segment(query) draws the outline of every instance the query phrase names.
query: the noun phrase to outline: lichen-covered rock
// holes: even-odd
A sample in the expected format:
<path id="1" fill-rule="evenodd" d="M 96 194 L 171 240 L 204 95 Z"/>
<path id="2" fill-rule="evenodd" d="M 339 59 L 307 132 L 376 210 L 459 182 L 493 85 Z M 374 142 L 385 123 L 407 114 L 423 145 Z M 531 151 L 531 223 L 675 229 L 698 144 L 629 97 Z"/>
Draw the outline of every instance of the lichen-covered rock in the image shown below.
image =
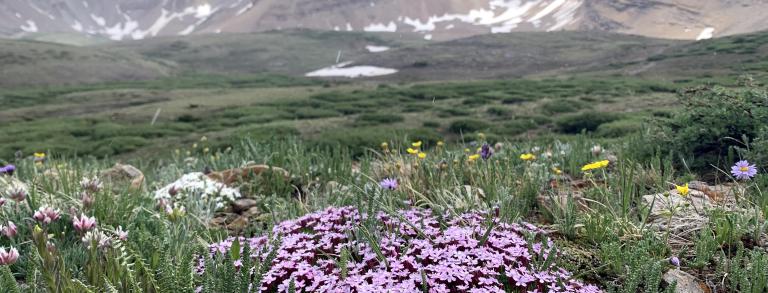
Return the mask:
<path id="1" fill-rule="evenodd" d="M 670 270 L 663 275 L 663 280 L 669 284 L 676 283 L 675 293 L 708 293 L 712 292 L 707 286 L 698 280 L 693 276 L 685 272 L 678 269 L 673 269 L 675 270 Z"/>
<path id="2" fill-rule="evenodd" d="M 103 170 L 100 174 L 100 179 L 106 183 L 114 189 L 128 188 L 134 190 L 140 190 L 144 181 L 144 174 L 137 168 L 131 165 L 116 163 L 111 169 Z"/>
<path id="3" fill-rule="evenodd" d="M 689 193 L 683 197 L 678 190 L 673 189 L 668 192 L 643 196 L 644 204 L 651 208 L 648 218 L 649 225 L 664 233 L 670 229 L 672 242 L 684 241 L 688 242 L 704 227 L 709 223 L 709 215 L 712 210 L 717 209 L 728 211 L 742 211 L 737 201 L 737 195 L 741 193 L 737 185 L 722 185 L 710 186 L 703 182 L 695 181 L 689 183 Z M 672 215 L 671 222 L 668 216 Z"/>

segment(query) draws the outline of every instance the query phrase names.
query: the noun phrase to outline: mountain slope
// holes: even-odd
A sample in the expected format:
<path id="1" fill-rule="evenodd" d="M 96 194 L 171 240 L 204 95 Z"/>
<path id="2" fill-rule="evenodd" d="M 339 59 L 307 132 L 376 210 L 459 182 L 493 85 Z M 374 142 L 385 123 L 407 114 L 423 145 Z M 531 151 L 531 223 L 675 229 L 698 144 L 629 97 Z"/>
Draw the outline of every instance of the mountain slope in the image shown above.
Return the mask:
<path id="1" fill-rule="evenodd" d="M 20 37 L 35 33 L 76 33 L 115 40 L 141 39 L 149 37 L 228 32 L 253 32 L 292 28 L 347 31 L 381 31 L 416 34 L 426 39 L 446 40 L 481 34 L 520 31 L 597 30 L 643 35 L 658 38 L 701 39 L 768 29 L 768 18 L 762 17 L 768 9 L 768 1 L 742 0 L 484 0 L 226 0 L 44 0 L 37 1 L 8 0 L 0 2 L 0 35 Z"/>
<path id="2" fill-rule="evenodd" d="M 86 48 L 32 41 L 12 40 L 0 40 L 0 88 L 27 85 L 56 85 L 94 83 L 116 81 L 147 80 L 169 75 L 173 69 L 165 65 L 145 59 L 137 54 L 125 53 L 117 53 L 95 48 Z"/>

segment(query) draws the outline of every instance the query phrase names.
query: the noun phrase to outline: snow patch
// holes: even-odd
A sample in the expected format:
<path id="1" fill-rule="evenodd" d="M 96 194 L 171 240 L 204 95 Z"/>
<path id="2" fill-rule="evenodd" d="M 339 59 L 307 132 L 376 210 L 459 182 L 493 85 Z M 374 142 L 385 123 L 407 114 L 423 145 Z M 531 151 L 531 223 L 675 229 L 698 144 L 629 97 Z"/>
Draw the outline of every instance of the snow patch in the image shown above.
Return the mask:
<path id="1" fill-rule="evenodd" d="M 103 33 L 107 34 L 111 40 L 121 40 L 127 36 L 133 36 L 134 33 L 139 26 L 139 23 L 135 21 L 128 21 L 124 23 L 118 23 L 111 27 L 106 27 L 103 31 Z"/>
<path id="2" fill-rule="evenodd" d="M 562 5 L 561 5 L 560 9 L 555 12 L 553 16 L 556 22 L 553 26 L 552 26 L 546 31 L 553 31 L 561 29 L 567 25 L 574 22 L 576 20 L 575 16 L 578 10 L 582 6 L 582 1 L 569 1 Z"/>
<path id="3" fill-rule="evenodd" d="M 696 39 L 697 41 L 702 40 L 710 39 L 714 36 L 715 28 L 711 27 L 707 27 L 698 35 Z"/>
<path id="4" fill-rule="evenodd" d="M 183 36 L 184 35 L 188 35 L 194 31 L 196 26 L 194 24 L 187 27 L 187 28 L 179 32 L 178 34 Z"/>
<path id="5" fill-rule="evenodd" d="M 389 75 L 399 72 L 395 69 L 394 69 L 371 66 L 356 66 L 346 67 L 352 64 L 352 62 L 345 62 L 311 72 L 306 74 L 307 77 L 345 77 L 349 78 L 370 77 Z"/>
<path id="6" fill-rule="evenodd" d="M 83 27 L 81 23 L 77 21 L 75 21 L 75 22 L 71 27 L 75 30 L 79 32 L 81 32 L 83 31 Z"/>
<path id="7" fill-rule="evenodd" d="M 371 24 L 365 27 L 363 31 L 370 32 L 396 32 L 397 30 L 397 25 L 392 21 L 390 21 L 387 25 L 380 23 L 375 24 Z"/>
<path id="8" fill-rule="evenodd" d="M 90 14 L 91 19 L 92 19 L 100 26 L 104 26 L 106 25 L 106 21 L 105 18 L 101 17 L 98 16 L 94 14 Z"/>
<path id="9" fill-rule="evenodd" d="M 57 19 L 51 14 L 40 8 L 32 3 L 34 1 L 28 1 L 31 8 L 32 8 L 39 13 L 45 16 L 46 16 L 52 20 L 53 20 Z"/>
<path id="10" fill-rule="evenodd" d="M 253 2 L 249 2 L 248 4 L 237 11 L 236 14 L 238 16 L 246 12 L 252 8 L 253 6 Z"/>
<path id="11" fill-rule="evenodd" d="M 27 20 L 26 23 L 26 25 L 21 25 L 20 27 L 23 31 L 28 32 L 37 32 L 38 30 L 38 28 L 35 22 L 31 20 Z"/>
<path id="12" fill-rule="evenodd" d="M 210 16 L 213 13 L 211 5 L 206 3 L 207 4 L 200 5 L 196 7 L 196 11 L 195 16 L 197 18 L 206 18 Z"/>
<path id="13" fill-rule="evenodd" d="M 367 45 L 365 49 L 372 53 L 384 52 L 389 50 L 390 48 L 391 47 L 383 46 Z"/>

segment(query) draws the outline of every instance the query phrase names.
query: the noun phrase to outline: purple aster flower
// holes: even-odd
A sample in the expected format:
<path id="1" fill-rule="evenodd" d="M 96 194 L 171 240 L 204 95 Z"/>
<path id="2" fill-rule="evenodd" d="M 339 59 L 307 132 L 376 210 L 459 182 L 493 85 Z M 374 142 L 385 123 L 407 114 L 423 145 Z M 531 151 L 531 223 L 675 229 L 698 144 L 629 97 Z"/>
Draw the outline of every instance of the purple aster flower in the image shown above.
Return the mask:
<path id="1" fill-rule="evenodd" d="M 16 168 L 14 165 L 10 164 L 0 168 L 0 174 L 6 174 L 12 176 L 14 173 L 16 169 Z"/>
<path id="2" fill-rule="evenodd" d="M 673 257 L 670 258 L 669 261 L 670 264 L 676 267 L 680 267 L 680 261 L 678 257 L 673 256 Z"/>
<path id="3" fill-rule="evenodd" d="M 398 183 L 396 179 L 384 178 L 380 183 L 381 188 L 390 190 L 394 190 L 398 188 Z"/>
<path id="4" fill-rule="evenodd" d="M 732 175 L 736 177 L 736 179 L 743 180 L 747 180 L 753 177 L 757 174 L 757 169 L 754 165 L 750 165 L 747 160 L 743 160 L 738 162 L 733 166 L 732 165 L 731 171 Z"/>
<path id="5" fill-rule="evenodd" d="M 491 149 L 490 145 L 486 143 L 487 144 L 483 144 L 481 148 L 481 157 L 485 160 L 489 159 L 493 154 L 493 150 Z"/>

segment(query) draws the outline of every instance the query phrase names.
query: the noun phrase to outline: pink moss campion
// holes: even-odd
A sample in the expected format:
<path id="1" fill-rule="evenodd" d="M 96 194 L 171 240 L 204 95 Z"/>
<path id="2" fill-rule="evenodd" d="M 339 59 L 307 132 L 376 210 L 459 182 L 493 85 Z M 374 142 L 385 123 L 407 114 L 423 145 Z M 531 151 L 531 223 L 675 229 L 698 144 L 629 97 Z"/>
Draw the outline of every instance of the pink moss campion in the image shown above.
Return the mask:
<path id="1" fill-rule="evenodd" d="M 239 238 L 240 243 L 248 243 L 254 253 L 250 257 L 264 261 L 271 250 L 277 249 L 275 258 L 260 284 L 256 284 L 263 292 L 287 292 L 292 281 L 297 292 L 421 292 L 426 287 L 431 292 L 542 292 L 603 292 L 598 288 L 573 279 L 570 273 L 551 264 L 541 268 L 542 260 L 549 257 L 551 241 L 529 243 L 528 239 L 540 239 L 544 232 L 531 224 L 507 224 L 494 217 L 494 227 L 484 240 L 489 215 L 482 213 L 470 213 L 455 217 L 444 216 L 446 227 L 428 210 L 415 209 L 404 211 L 397 217 L 382 213 L 377 214 L 378 230 L 370 233 L 380 236 L 379 243 L 380 255 L 367 239 L 359 239 L 354 232 L 366 217 L 353 208 L 331 208 L 296 219 L 283 222 L 273 228 L 273 235 L 253 238 Z M 209 246 L 212 257 L 221 257 L 233 246 L 234 237 Z M 349 253 L 352 257 L 348 260 L 345 278 L 338 266 L 339 255 Z M 272 247 L 271 240 L 279 236 L 281 241 L 278 247 Z M 204 267 L 198 267 L 198 273 L 203 271 Z M 527 238 L 534 234 L 538 238 Z"/>

